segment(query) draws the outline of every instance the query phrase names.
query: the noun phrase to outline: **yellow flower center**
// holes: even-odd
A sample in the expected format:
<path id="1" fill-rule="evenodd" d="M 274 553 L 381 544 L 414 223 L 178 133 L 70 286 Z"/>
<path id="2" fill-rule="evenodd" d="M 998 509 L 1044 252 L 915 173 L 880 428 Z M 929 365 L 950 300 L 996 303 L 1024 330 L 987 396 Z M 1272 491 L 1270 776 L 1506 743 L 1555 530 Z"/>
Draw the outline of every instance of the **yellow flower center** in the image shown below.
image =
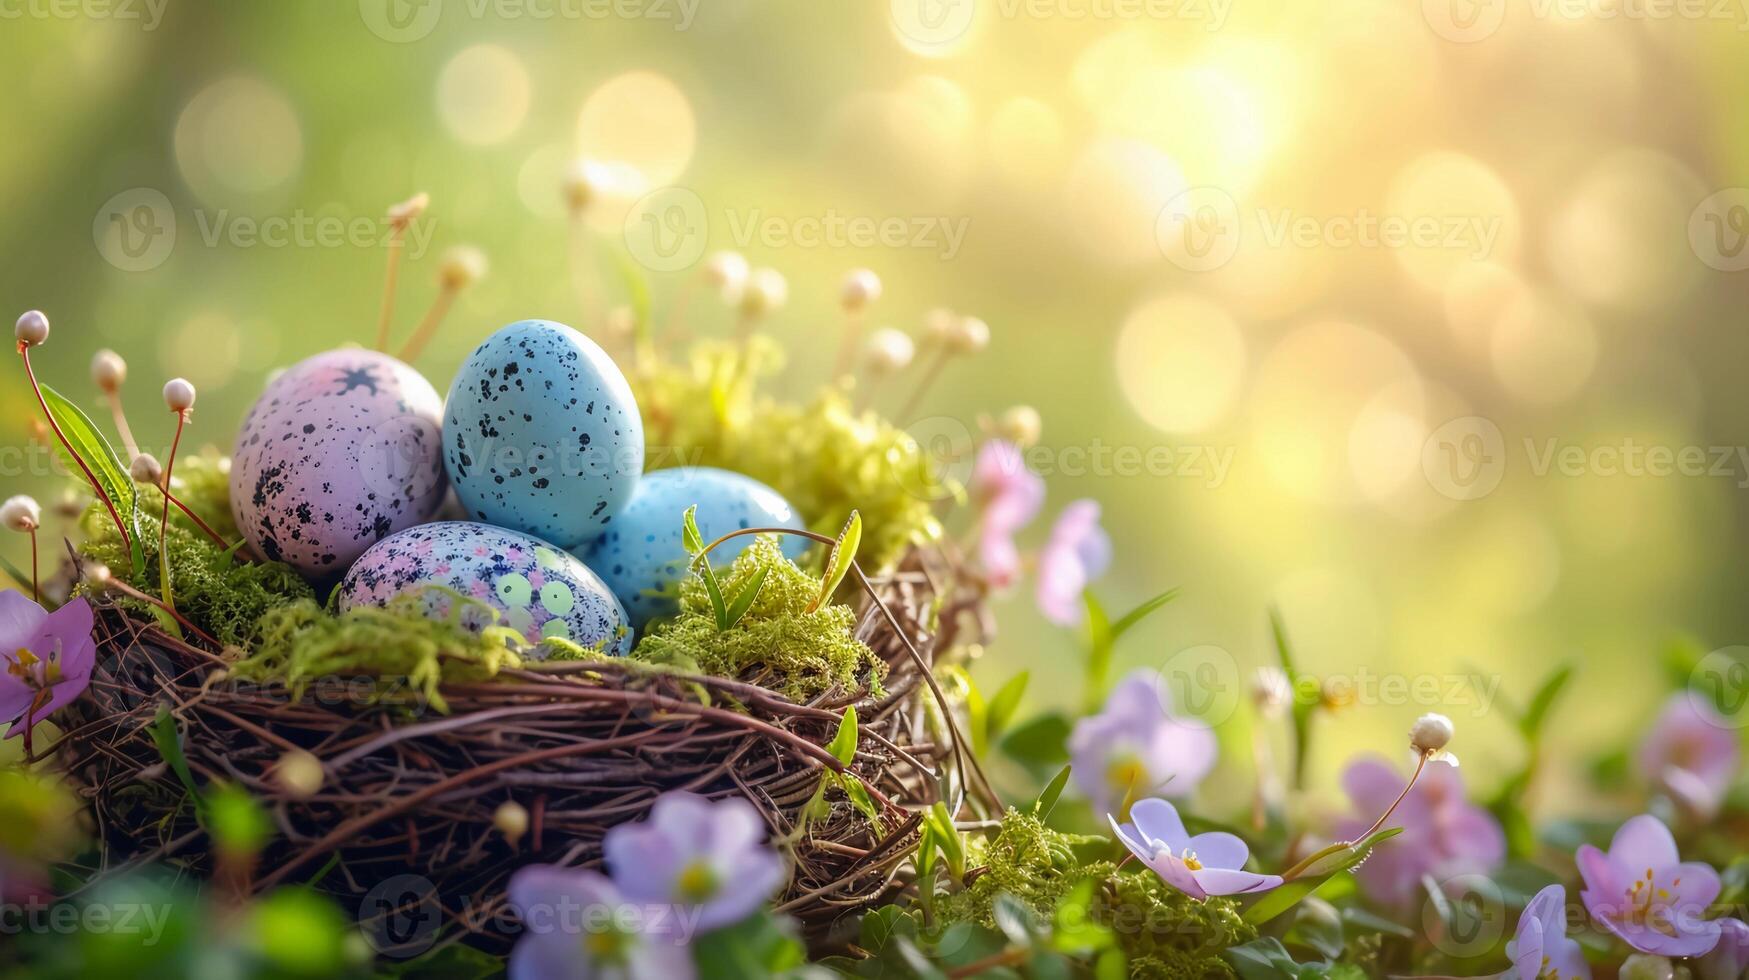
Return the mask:
<path id="1" fill-rule="evenodd" d="M 1182 861 L 1188 869 L 1192 871 L 1201 870 L 1204 866 L 1198 859 L 1194 853 L 1187 850 L 1182 857 Z"/>
<path id="2" fill-rule="evenodd" d="M 693 902 L 703 902 L 713 897 L 718 891 L 720 883 L 717 874 L 709 864 L 702 860 L 696 860 L 683 869 L 677 881 L 677 890 L 680 897 Z"/>
<path id="3" fill-rule="evenodd" d="M 583 946 L 585 951 L 593 961 L 605 963 L 618 963 L 623 961 L 631 945 L 626 934 L 610 928 L 601 931 L 589 933 L 583 940 Z"/>

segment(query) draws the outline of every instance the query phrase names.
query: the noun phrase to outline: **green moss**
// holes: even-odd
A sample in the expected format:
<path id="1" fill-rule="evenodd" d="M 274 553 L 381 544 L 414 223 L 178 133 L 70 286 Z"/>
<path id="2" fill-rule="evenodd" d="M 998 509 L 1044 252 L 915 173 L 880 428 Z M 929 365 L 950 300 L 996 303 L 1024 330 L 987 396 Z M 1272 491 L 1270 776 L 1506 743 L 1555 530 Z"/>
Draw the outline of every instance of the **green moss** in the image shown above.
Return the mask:
<path id="1" fill-rule="evenodd" d="M 281 563 L 236 561 L 222 550 L 174 507 L 165 542 L 169 555 L 175 604 L 180 613 L 227 645 L 248 645 L 254 637 L 258 621 L 270 611 L 314 596 L 313 591 L 291 567 Z M 86 556 L 106 564 L 115 576 L 151 596 L 160 596 L 158 552 L 161 499 L 154 490 L 143 488 L 139 522 L 146 563 L 142 573 L 134 576 L 130 557 L 106 509 L 94 502 L 82 520 L 87 539 L 80 550 Z M 216 459 L 196 456 L 176 469 L 179 496 L 233 542 L 237 531 L 228 518 L 226 479 Z M 150 619 L 155 607 L 139 600 L 119 598 L 121 606 Z"/>
<path id="2" fill-rule="evenodd" d="M 942 496 L 942 481 L 931 458 L 910 435 L 871 412 L 854 412 L 843 390 L 828 387 L 810 404 L 792 404 L 757 395 L 756 380 L 775 371 L 783 355 L 769 339 L 756 336 L 745 357 L 738 347 L 707 343 L 696 346 L 687 364 L 665 365 L 631 379 L 645 420 L 650 469 L 687 465 L 715 466 L 740 472 L 770 485 L 784 495 L 814 531 L 835 536 L 853 508 L 860 511 L 866 529 L 860 557 L 870 568 L 888 566 L 912 545 L 937 539 L 942 531 L 931 505 Z"/>
<path id="3" fill-rule="evenodd" d="M 867 685 L 877 692 L 886 667 L 867 646 L 853 637 L 855 611 L 843 604 L 830 604 L 814 612 L 805 611 L 820 589 L 820 580 L 784 557 L 775 538 L 762 536 L 741 553 L 731 567 L 717 571 L 723 594 L 734 597 L 761 568 L 767 571 L 764 586 L 745 617 L 731 629 L 719 631 L 707 592 L 699 576 L 689 577 L 680 588 L 681 612 L 673 619 L 657 625 L 639 641 L 631 656 L 646 662 L 717 676 L 749 679 L 802 701 L 834 688 L 853 692 Z"/>
<path id="4" fill-rule="evenodd" d="M 521 666 L 527 645 L 516 631 L 494 625 L 476 633 L 461 624 L 461 616 L 469 607 L 494 611 L 479 601 L 453 592 L 447 618 L 429 618 L 423 593 L 410 593 L 395 598 L 387 608 L 360 607 L 332 616 L 309 599 L 267 611 L 261 619 L 254 647 L 231 664 L 231 677 L 244 682 L 284 684 L 300 698 L 312 684 L 329 677 L 367 676 L 375 678 L 371 698 L 421 697 L 441 713 L 449 710 L 438 689 L 444 683 L 489 681 L 502 668 Z"/>
<path id="5" fill-rule="evenodd" d="M 1235 901 L 1218 897 L 1200 903 L 1171 888 L 1150 871 L 1120 872 L 1110 860 L 1094 859 L 1091 852 L 1109 851 L 1111 844 L 1103 838 L 1072 835 L 1050 829 L 1032 815 L 1009 810 L 997 835 L 975 856 L 986 868 L 967 889 L 938 899 L 938 914 L 945 921 L 970 921 L 993 927 L 993 907 L 997 895 L 1008 894 L 1023 901 L 1047 922 L 1064 895 L 1086 878 L 1096 880 L 1094 918 L 1113 930 L 1129 962 L 1131 977 L 1177 980 L 1184 978 L 1228 978 L 1235 976 L 1220 951 L 1256 938 L 1255 930 L 1242 921 Z"/>

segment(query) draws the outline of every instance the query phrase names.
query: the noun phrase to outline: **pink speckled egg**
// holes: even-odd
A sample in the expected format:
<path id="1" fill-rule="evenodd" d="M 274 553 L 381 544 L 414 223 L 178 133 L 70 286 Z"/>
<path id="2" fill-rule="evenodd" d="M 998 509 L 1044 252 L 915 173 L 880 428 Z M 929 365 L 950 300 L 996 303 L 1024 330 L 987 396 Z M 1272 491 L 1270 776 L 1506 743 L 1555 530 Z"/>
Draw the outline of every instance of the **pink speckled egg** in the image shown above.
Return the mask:
<path id="1" fill-rule="evenodd" d="M 287 562 L 312 578 L 339 574 L 376 542 L 400 530 L 431 520 L 443 503 L 447 486 L 441 454 L 441 400 L 432 385 L 411 367 L 379 351 L 342 349 L 319 354 L 290 367 L 270 384 L 247 415 L 237 439 L 231 476 L 231 501 L 236 523 L 256 551 L 269 559 Z"/>

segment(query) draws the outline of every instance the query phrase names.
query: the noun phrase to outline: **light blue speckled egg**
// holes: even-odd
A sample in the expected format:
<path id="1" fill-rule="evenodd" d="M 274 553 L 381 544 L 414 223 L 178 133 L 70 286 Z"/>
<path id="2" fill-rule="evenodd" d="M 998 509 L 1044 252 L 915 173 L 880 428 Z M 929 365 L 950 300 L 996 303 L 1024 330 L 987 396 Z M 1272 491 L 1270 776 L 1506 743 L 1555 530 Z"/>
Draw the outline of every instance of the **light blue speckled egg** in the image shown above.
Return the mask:
<path id="1" fill-rule="evenodd" d="M 369 605 L 386 606 L 392 598 L 436 584 L 476 599 L 500 613 L 499 624 L 518 630 L 531 644 L 555 636 L 588 648 L 605 641 L 604 652 L 619 656 L 631 650 L 632 634 L 625 612 L 608 587 L 577 558 L 547 542 L 509 530 L 475 523 L 455 521 L 427 524 L 403 530 L 373 545 L 348 571 L 340 586 L 339 606 L 343 610 Z M 453 599 L 438 590 L 426 590 L 427 609 L 432 616 L 448 616 Z M 493 620 L 485 611 L 471 606 L 462 613 L 463 624 L 477 630 Z"/>
<path id="2" fill-rule="evenodd" d="M 596 538 L 632 496 L 643 468 L 644 428 L 632 391 L 621 371 L 598 345 L 569 326 L 541 319 L 511 323 L 486 339 L 464 362 L 450 386 L 444 414 L 444 462 L 457 498 L 475 520 L 524 532 L 572 549 Z"/>
<path id="3" fill-rule="evenodd" d="M 687 467 L 655 471 L 644 476 L 632 498 L 600 538 L 580 553 L 585 563 L 600 575 L 631 615 L 633 625 L 641 629 L 651 618 L 673 614 L 678 608 L 671 588 L 685 576 L 688 557 L 683 543 L 682 518 L 687 508 L 697 504 L 696 520 L 705 542 L 740 528 L 777 526 L 801 529 L 805 526 L 789 503 L 771 487 L 739 473 L 707 467 Z M 749 536 L 727 542 L 710 552 L 714 567 L 725 567 L 754 539 Z M 784 535 L 781 548 L 795 560 L 812 544 L 806 538 Z"/>

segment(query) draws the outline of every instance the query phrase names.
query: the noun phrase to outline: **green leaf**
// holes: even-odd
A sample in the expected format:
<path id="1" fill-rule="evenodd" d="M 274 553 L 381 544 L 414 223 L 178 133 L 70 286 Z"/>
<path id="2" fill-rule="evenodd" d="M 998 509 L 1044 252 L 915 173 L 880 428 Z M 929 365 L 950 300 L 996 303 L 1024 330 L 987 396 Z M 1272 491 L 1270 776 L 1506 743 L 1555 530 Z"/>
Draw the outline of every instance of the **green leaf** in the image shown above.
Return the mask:
<path id="1" fill-rule="evenodd" d="M 825 748 L 845 766 L 851 765 L 858 742 L 858 719 L 854 706 L 848 706 L 845 710 L 838 728 L 832 740 Z"/>
<path id="2" fill-rule="evenodd" d="M 1315 853 L 1284 874 L 1284 883 L 1273 890 L 1263 894 L 1259 900 L 1243 912 L 1244 920 L 1254 925 L 1260 925 L 1289 910 L 1340 874 L 1357 865 L 1368 855 L 1373 847 L 1404 832 L 1402 827 L 1385 829 L 1349 847 L 1338 843 Z"/>
<path id="3" fill-rule="evenodd" d="M 1244 980 L 1277 980 L 1282 977 L 1294 977 L 1298 975 L 1298 965 L 1278 940 L 1272 937 L 1265 937 L 1226 950 L 1222 953 Z"/>
<path id="4" fill-rule="evenodd" d="M 1070 777 L 1072 767 L 1066 764 L 1053 778 L 1034 803 L 1033 813 L 1041 822 L 1047 820 L 1054 809 Z"/>
<path id="5" fill-rule="evenodd" d="M 704 934 L 694 945 L 693 956 L 700 980 L 764 980 L 785 975 L 806 963 L 805 951 L 793 922 L 762 910 L 743 922 Z"/>
<path id="6" fill-rule="evenodd" d="M 742 588 L 726 611 L 726 624 L 722 629 L 732 628 L 743 619 L 757 598 L 765 582 L 770 569 L 768 565 L 759 568 L 752 579 Z"/>
<path id="7" fill-rule="evenodd" d="M 1524 737 L 1534 743 L 1539 740 L 1542 728 L 1555 701 L 1573 674 L 1572 665 L 1563 665 L 1552 673 L 1539 688 L 1518 720 L 1520 730 Z"/>
<path id="8" fill-rule="evenodd" d="M 1109 619 L 1102 605 L 1090 590 L 1083 593 L 1083 600 L 1088 616 L 1088 658 L 1085 670 L 1083 701 L 1086 712 L 1092 714 L 1099 710 L 1105 698 L 1115 643 Z"/>
<path id="9" fill-rule="evenodd" d="M 1053 712 L 1037 716 L 1009 731 L 1000 744 L 1003 751 L 1016 760 L 1031 767 L 1042 768 L 1060 766 L 1068 760 L 1067 741 L 1071 732 L 1071 724 L 1063 714 Z"/>
<path id="10" fill-rule="evenodd" d="M 273 825 L 260 805 L 247 791 L 236 785 L 226 783 L 211 794 L 208 801 L 208 826 L 215 845 L 226 854 L 249 857 L 256 855 L 271 838 Z"/>
<path id="11" fill-rule="evenodd" d="M 1289 683 L 1289 689 L 1293 694 L 1290 717 L 1293 734 L 1293 755 L 1292 784 L 1295 789 L 1303 789 L 1306 766 L 1310 748 L 1310 721 L 1315 702 L 1300 696 L 1302 676 L 1295 665 L 1295 660 L 1279 608 L 1271 607 L 1269 613 L 1271 632 L 1279 664 Z"/>
<path id="12" fill-rule="evenodd" d="M 1003 685 L 989 704 L 985 716 L 986 742 L 992 741 L 999 737 L 1012 719 L 1027 688 L 1030 677 L 1029 672 L 1022 671 Z"/>
<path id="13" fill-rule="evenodd" d="M 1178 596 L 1179 591 L 1176 587 L 1159 594 L 1141 603 L 1110 626 L 1110 635 L 1113 643 L 1120 638 L 1130 629 Z"/>
<path id="14" fill-rule="evenodd" d="M 717 630 L 721 632 L 729 628 L 728 610 L 713 570 L 707 559 L 702 561 L 700 572 L 710 601 Z"/>
<path id="15" fill-rule="evenodd" d="M 992 917 L 995 924 L 1013 945 L 1025 948 L 1032 947 L 1039 929 L 1038 924 L 1032 910 L 1011 894 L 1001 893 L 996 896 L 992 908 Z"/>
<path id="16" fill-rule="evenodd" d="M 937 845 L 946 863 L 949 872 L 956 880 L 963 879 L 966 869 L 966 854 L 963 840 L 959 831 L 954 825 L 951 813 L 942 802 L 937 801 L 931 807 L 927 819 L 933 827 Z"/>
<path id="17" fill-rule="evenodd" d="M 859 549 L 862 536 L 862 520 L 858 511 L 852 510 L 848 519 L 836 541 L 828 558 L 819 594 L 806 610 L 811 613 L 816 611 L 826 604 L 848 573 Z"/>
<path id="18" fill-rule="evenodd" d="M 1097 921 L 1093 908 L 1094 882 L 1092 878 L 1084 878 L 1058 901 L 1053 918 L 1052 946 L 1059 952 L 1080 956 L 1086 956 L 1112 948 L 1115 944 L 1115 937 L 1111 930 Z"/>
<path id="19" fill-rule="evenodd" d="M 40 388 L 49 413 L 73 449 L 89 468 L 98 485 L 94 489 L 105 497 L 128 525 L 126 529 L 131 545 L 131 556 L 136 578 L 144 572 L 144 555 L 138 517 L 138 491 L 129 474 L 129 469 L 89 417 L 72 402 L 44 383 Z M 79 469 L 76 461 L 67 459 L 72 469 Z M 66 446 L 60 450 L 66 456 Z"/>
<path id="20" fill-rule="evenodd" d="M 207 813 L 207 803 L 194 781 L 180 743 L 180 735 L 174 719 L 167 706 L 161 704 L 152 724 L 152 737 L 154 745 L 188 792 L 203 823 Z"/>
<path id="21" fill-rule="evenodd" d="M 689 555 L 695 556 L 704 550 L 705 545 L 696 523 L 696 504 L 687 508 L 683 515 L 683 544 Z"/>
<path id="22" fill-rule="evenodd" d="M 854 807 L 878 829 L 880 829 L 879 810 L 861 779 L 853 774 L 847 772 L 837 776 L 841 787 Z"/>

